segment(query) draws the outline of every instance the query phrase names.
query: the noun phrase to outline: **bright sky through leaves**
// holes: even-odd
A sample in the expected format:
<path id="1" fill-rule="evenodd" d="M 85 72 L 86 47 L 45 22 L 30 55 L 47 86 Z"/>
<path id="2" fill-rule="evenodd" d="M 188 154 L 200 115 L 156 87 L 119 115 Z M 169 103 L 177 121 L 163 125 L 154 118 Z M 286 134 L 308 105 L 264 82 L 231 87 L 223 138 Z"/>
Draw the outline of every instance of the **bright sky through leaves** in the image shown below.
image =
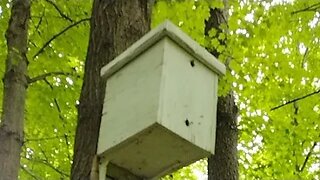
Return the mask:
<path id="1" fill-rule="evenodd" d="M 270 1 L 250 0 L 230 0 L 229 19 L 228 25 L 221 26 L 225 29 L 225 34 L 219 34 L 215 31 L 211 32 L 212 38 L 207 40 L 204 36 L 204 20 L 208 17 L 209 13 L 207 1 L 175 1 L 169 2 L 160 0 L 156 4 L 152 21 L 154 27 L 167 18 L 182 28 L 185 32 L 202 45 L 210 49 L 217 49 L 221 54 L 219 59 L 227 64 L 230 70 L 224 79 L 220 79 L 220 94 L 233 90 L 240 110 L 238 128 L 240 132 L 238 147 L 239 151 L 240 179 L 320 179 L 320 96 L 318 92 L 320 88 L 320 28 L 319 24 L 320 12 L 320 4 L 318 0 L 297 0 L 293 1 L 285 0 Z M 61 11 L 69 20 L 62 16 L 56 8 L 46 1 L 32 1 L 32 10 L 30 22 L 28 55 L 29 63 L 29 76 L 34 77 L 51 72 L 57 72 L 61 74 L 48 77 L 29 86 L 28 91 L 25 125 L 25 141 L 22 152 L 20 179 L 68 179 L 72 160 L 73 145 L 77 115 L 76 107 L 79 103 L 78 99 L 81 88 L 84 62 L 88 43 L 89 23 L 85 21 L 67 31 L 57 38 L 50 42 L 43 52 L 33 59 L 33 57 L 48 40 L 74 22 L 90 17 L 92 1 L 79 2 L 74 0 L 69 1 L 54 1 Z M 173 175 L 177 179 L 196 179 L 206 173 L 205 160 L 186 168 Z M 9 16 L 9 4 L 5 0 L 0 2 L 0 32 L 4 38 Z M 6 45 L 5 38 L 0 39 L 0 57 L 3 61 L 6 56 Z M 222 8 L 223 4 L 218 1 L 212 1 L 212 6 Z M 227 47 L 219 43 L 223 39 L 227 39 Z M 0 68 L 1 77 L 4 72 L 3 62 Z M 270 109 L 289 103 L 274 110 Z M 1 81 L 0 87 L 4 86 Z"/>

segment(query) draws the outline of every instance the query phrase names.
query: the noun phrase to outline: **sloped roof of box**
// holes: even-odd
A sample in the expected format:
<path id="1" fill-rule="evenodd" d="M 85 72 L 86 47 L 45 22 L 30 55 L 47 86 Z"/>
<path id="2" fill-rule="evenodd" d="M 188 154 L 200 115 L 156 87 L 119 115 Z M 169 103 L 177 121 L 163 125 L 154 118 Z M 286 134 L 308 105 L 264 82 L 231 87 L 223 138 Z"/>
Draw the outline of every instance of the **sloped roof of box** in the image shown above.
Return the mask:
<path id="1" fill-rule="evenodd" d="M 160 40 L 164 37 L 168 37 L 176 43 L 202 63 L 207 67 L 219 75 L 224 75 L 226 71 L 226 67 L 204 48 L 200 46 L 197 42 L 192 39 L 186 34 L 176 26 L 167 19 L 165 22 L 149 32 L 137 41 L 126 50 L 105 66 L 101 70 L 101 76 L 105 78 L 109 77 L 135 58 L 137 56 L 149 48 Z"/>

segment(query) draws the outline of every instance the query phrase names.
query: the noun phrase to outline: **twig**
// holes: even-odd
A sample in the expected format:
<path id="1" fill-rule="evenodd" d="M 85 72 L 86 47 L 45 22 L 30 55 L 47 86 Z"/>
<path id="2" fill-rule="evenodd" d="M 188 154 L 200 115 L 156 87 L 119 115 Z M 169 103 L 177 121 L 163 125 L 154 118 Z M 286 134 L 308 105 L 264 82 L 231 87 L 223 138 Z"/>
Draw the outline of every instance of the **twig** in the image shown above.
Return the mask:
<path id="1" fill-rule="evenodd" d="M 292 15 L 297 14 L 302 12 L 311 11 L 315 11 L 319 9 L 320 7 L 320 3 L 316 3 L 306 8 L 299 10 L 295 11 L 291 13 Z"/>
<path id="2" fill-rule="evenodd" d="M 57 98 L 53 98 L 55 106 L 56 107 L 59 114 L 59 119 L 65 122 L 65 120 L 63 116 L 62 117 L 62 112 L 59 104 Z M 54 89 L 53 85 L 45 78 L 44 79 L 45 83 L 48 84 L 52 91 Z"/>
<path id="3" fill-rule="evenodd" d="M 44 82 L 49 86 L 52 91 L 53 89 L 53 85 L 46 79 L 44 79 Z"/>
<path id="4" fill-rule="evenodd" d="M 313 151 L 317 144 L 317 142 L 314 142 L 313 146 L 311 148 L 306 156 L 306 157 L 301 168 L 300 167 L 299 172 L 302 172 L 306 166 L 307 163 Z"/>
<path id="5" fill-rule="evenodd" d="M 62 12 L 58 6 L 53 2 L 50 0 L 44 0 L 50 4 L 57 10 L 61 17 L 62 17 L 67 20 L 71 22 L 71 23 L 74 22 L 72 19 Z"/>
<path id="6" fill-rule="evenodd" d="M 48 161 L 48 158 L 44 150 L 42 149 L 44 148 L 39 147 L 41 152 L 42 152 L 43 155 L 46 161 Z"/>
<path id="7" fill-rule="evenodd" d="M 59 114 L 59 119 L 63 121 L 64 123 L 63 122 L 63 126 L 65 129 L 65 125 L 66 121 L 64 117 L 63 116 L 62 111 L 58 102 L 58 99 L 57 98 L 53 98 L 55 106 Z M 70 136 L 67 135 L 67 134 L 63 134 L 65 135 L 60 137 L 65 139 L 65 141 L 67 148 L 70 148 L 69 141 L 69 137 L 74 137 L 74 135 Z M 44 79 L 45 83 L 48 84 L 52 91 L 54 88 L 49 81 L 45 78 Z M 72 158 L 68 150 L 68 156 L 69 160 L 72 160 Z"/>
<path id="8" fill-rule="evenodd" d="M 69 174 L 66 173 L 53 166 L 52 164 L 47 161 L 49 160 L 41 159 L 26 159 L 37 163 L 39 163 L 43 164 L 55 171 L 61 175 L 65 177 L 69 177 Z"/>
<path id="9" fill-rule="evenodd" d="M 56 98 L 54 98 L 54 102 L 56 106 L 58 113 L 61 114 L 61 109 L 59 104 Z"/>
<path id="10" fill-rule="evenodd" d="M 274 107 L 270 109 L 272 111 L 280 108 L 287 105 L 295 102 L 306 98 L 316 94 L 319 93 L 320 93 L 320 89 L 316 91 L 311 93 L 295 99 L 289 101 L 281 105 Z"/>
<path id="11" fill-rule="evenodd" d="M 297 126 L 299 125 L 297 118 L 298 113 L 299 111 L 299 107 L 297 103 L 298 102 L 294 102 L 293 104 L 294 110 L 294 114 L 295 116 L 293 118 L 292 125 Z"/>
<path id="12" fill-rule="evenodd" d="M 70 148 L 69 136 L 66 134 L 64 134 L 65 142 L 68 149 Z M 68 159 L 71 160 L 72 160 L 71 156 L 69 152 L 70 151 L 66 151 L 68 152 Z"/>
<path id="13" fill-rule="evenodd" d="M 38 30 L 42 22 L 43 18 L 45 14 L 45 9 L 44 9 L 40 18 L 35 28 L 39 35 L 40 33 Z"/>
<path id="14" fill-rule="evenodd" d="M 91 18 L 84 18 L 86 19 L 82 19 L 66 27 L 60 32 L 54 35 L 41 47 L 37 53 L 36 52 L 34 56 L 33 54 L 33 59 L 43 52 L 46 47 L 54 40 L 70 29 L 75 26 L 76 26 L 81 23 L 87 21 L 91 20 L 89 19 Z"/>
<path id="15" fill-rule="evenodd" d="M 56 107 L 59 114 L 59 119 L 63 121 L 64 123 L 65 121 L 65 120 L 63 116 L 62 117 L 62 112 L 59 104 L 57 98 L 54 98 L 54 103 Z"/>
<path id="16" fill-rule="evenodd" d="M 67 76 L 71 74 L 70 73 L 62 72 L 48 72 L 50 73 L 46 73 L 32 78 L 28 78 L 28 84 L 31 84 L 40 80 L 43 80 L 50 76 L 59 75 L 63 75 Z"/>
<path id="17" fill-rule="evenodd" d="M 39 180 L 41 180 L 41 178 L 40 178 L 32 172 L 30 171 L 32 170 L 30 170 L 22 165 L 23 164 L 20 164 L 20 168 L 23 170 L 34 179 Z"/>
<path id="18" fill-rule="evenodd" d="M 304 66 L 305 61 L 306 62 L 308 51 L 309 53 L 309 48 L 307 47 L 305 52 L 303 56 L 301 67 L 303 68 Z"/>
<path id="19" fill-rule="evenodd" d="M 69 174 L 66 173 L 53 166 L 49 161 L 46 154 L 45 155 L 45 151 L 40 147 L 39 147 L 45 159 L 40 159 L 40 158 L 38 159 L 28 158 L 21 156 L 21 158 L 28 159 L 26 160 L 32 161 L 36 163 L 40 163 L 43 164 L 52 169 L 61 175 L 65 177 L 69 177 Z"/>
<path id="20" fill-rule="evenodd" d="M 69 174 L 66 173 L 53 166 L 52 164 L 47 161 L 41 161 L 43 162 L 39 161 L 41 163 L 42 163 L 47 166 L 54 170 L 58 173 L 62 175 L 62 176 L 69 177 Z"/>
<path id="21" fill-rule="evenodd" d="M 53 140 L 61 138 L 65 138 L 66 136 L 69 137 L 74 137 L 74 135 L 69 135 L 65 134 L 65 135 L 50 137 L 38 138 L 34 138 L 26 139 L 25 142 L 38 141 L 42 141 Z"/>
<path id="22" fill-rule="evenodd" d="M 35 47 L 37 47 L 37 46 L 33 41 L 29 39 L 29 43 Z"/>

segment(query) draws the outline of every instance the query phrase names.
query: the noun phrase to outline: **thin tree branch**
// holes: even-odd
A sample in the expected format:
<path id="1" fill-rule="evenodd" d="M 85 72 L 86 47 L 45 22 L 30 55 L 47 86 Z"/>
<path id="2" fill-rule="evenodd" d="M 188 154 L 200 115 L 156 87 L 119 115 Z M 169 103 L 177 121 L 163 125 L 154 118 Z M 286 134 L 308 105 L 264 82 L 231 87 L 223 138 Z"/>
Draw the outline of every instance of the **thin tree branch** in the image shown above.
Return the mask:
<path id="1" fill-rule="evenodd" d="M 293 104 L 294 110 L 294 114 L 293 121 L 290 123 L 294 126 L 298 126 L 299 124 L 297 118 L 297 116 L 299 111 L 299 107 L 297 103 L 298 102 L 294 102 Z"/>
<path id="2" fill-rule="evenodd" d="M 64 123 L 65 121 L 65 120 L 63 116 L 62 117 L 62 112 L 59 104 L 57 98 L 54 98 L 54 103 L 56 107 L 59 114 L 59 119 L 63 121 Z"/>
<path id="3" fill-rule="evenodd" d="M 281 105 L 274 107 L 270 109 L 272 111 L 280 108 L 287 105 L 295 102 L 306 98 L 316 94 L 319 93 L 320 93 L 320 89 L 316 91 L 311 93 L 295 99 L 289 101 Z"/>
<path id="4" fill-rule="evenodd" d="M 54 140 L 64 138 L 66 138 L 66 136 L 69 137 L 74 137 L 74 135 L 69 135 L 65 134 L 65 135 L 51 137 L 37 138 L 30 138 L 25 140 L 25 142 L 40 141 Z"/>
<path id="5" fill-rule="evenodd" d="M 31 171 L 31 170 L 25 167 L 21 164 L 20 163 L 20 168 L 23 170 L 34 179 L 37 180 L 41 180 L 41 178 L 36 175 L 32 172 Z"/>
<path id="6" fill-rule="evenodd" d="M 66 173 L 53 166 L 49 161 L 47 156 L 44 150 L 40 147 L 39 147 L 45 159 L 38 158 L 38 159 L 31 158 L 27 158 L 22 156 L 20 157 L 23 158 L 27 160 L 32 161 L 34 162 L 43 164 L 52 169 L 58 173 L 62 176 L 67 177 L 69 177 L 69 174 Z"/>
<path id="7" fill-rule="evenodd" d="M 316 10 L 320 9 L 320 3 L 316 3 L 306 8 L 299 10 L 295 11 L 291 13 L 292 15 L 297 14 L 302 12 L 313 11 L 318 11 Z"/>
<path id="8" fill-rule="evenodd" d="M 37 45 L 31 40 L 29 40 L 29 44 L 30 44 L 35 47 L 37 47 Z"/>
<path id="9" fill-rule="evenodd" d="M 301 67 L 303 68 L 304 66 L 305 61 L 306 62 L 308 51 L 309 53 L 309 48 L 307 47 L 305 52 L 303 56 Z"/>
<path id="10" fill-rule="evenodd" d="M 42 147 L 39 147 L 41 152 L 42 152 L 43 155 L 46 161 L 48 161 L 48 158 L 45 152 Z"/>
<path id="11" fill-rule="evenodd" d="M 54 170 L 58 173 L 62 175 L 62 176 L 69 177 L 69 174 L 66 173 L 53 166 L 52 164 L 47 161 L 37 161 L 41 163 L 42 163 L 47 166 Z"/>
<path id="12" fill-rule="evenodd" d="M 74 27 L 83 22 L 88 21 L 91 19 L 89 18 L 84 18 L 86 19 L 82 19 L 66 27 L 60 32 L 54 35 L 41 47 L 37 53 L 36 52 L 34 56 L 33 54 L 33 59 L 42 53 L 47 46 L 49 46 L 50 43 L 57 38 L 67 31 L 73 27 Z"/>
<path id="13" fill-rule="evenodd" d="M 56 98 L 54 98 L 54 102 L 56 106 L 58 113 L 61 114 L 61 109 L 59 104 Z M 62 118 L 60 115 L 60 120 Z"/>
<path id="14" fill-rule="evenodd" d="M 62 111 L 58 102 L 57 98 L 53 98 L 55 106 L 56 107 L 59 114 L 59 119 L 63 121 L 64 123 L 63 122 L 63 126 L 65 129 L 65 125 L 66 121 L 64 117 L 63 116 Z M 66 134 L 63 135 L 65 136 L 61 136 L 62 139 L 62 137 L 66 140 L 65 141 L 67 148 L 71 148 L 70 147 L 69 137 L 74 137 L 75 135 L 70 136 L 69 134 L 69 136 Z M 49 81 L 45 78 L 44 77 L 44 80 L 50 87 L 52 91 L 54 88 Z M 71 160 L 72 160 L 71 154 L 70 154 L 68 150 L 68 159 Z"/>
<path id="15" fill-rule="evenodd" d="M 32 78 L 27 78 L 28 80 L 28 84 L 32 84 L 33 83 L 41 80 L 45 80 L 47 77 L 57 75 L 63 75 L 67 76 L 71 74 L 70 73 L 62 72 L 48 72 L 50 73 L 46 73 Z"/>
<path id="16" fill-rule="evenodd" d="M 70 148 L 69 136 L 66 134 L 64 134 L 65 142 L 68 149 Z M 68 153 L 68 159 L 71 160 L 72 160 L 71 153 L 70 155 L 69 151 L 67 151 Z"/>
<path id="17" fill-rule="evenodd" d="M 299 172 L 302 172 L 306 166 L 307 163 L 313 151 L 317 144 L 317 142 L 314 142 L 313 146 L 311 148 L 306 156 L 306 157 L 301 168 L 300 167 Z"/>
<path id="18" fill-rule="evenodd" d="M 291 123 L 293 126 L 297 126 L 299 125 L 298 123 L 297 116 L 299 111 L 299 107 L 296 101 L 295 103 L 294 101 L 293 105 L 294 111 L 294 115 Z M 295 157 L 295 163 L 296 171 L 299 171 L 298 156 L 296 154 L 295 148 L 293 151 L 293 157 Z M 293 136 L 294 140 L 296 137 L 297 136 Z"/>
<path id="19" fill-rule="evenodd" d="M 45 159 L 30 159 L 26 158 L 26 159 L 31 161 L 33 162 L 40 163 L 50 168 L 55 171 L 61 175 L 65 177 L 69 177 L 69 174 L 66 173 L 53 166 L 50 162 L 49 164 L 49 161 Z M 23 158 L 25 158 L 24 156 Z"/>
<path id="20" fill-rule="evenodd" d="M 57 98 L 54 98 L 54 103 L 56 107 L 59 114 L 59 119 L 63 121 L 64 122 L 63 124 L 64 129 L 65 127 L 65 122 L 66 122 L 65 118 L 64 118 L 59 104 Z M 65 135 L 62 137 L 64 137 L 67 148 L 71 147 L 69 145 L 68 135 L 67 134 L 63 134 Z M 68 150 L 68 159 L 71 160 L 72 160 L 71 156 Z M 52 91 L 53 90 L 53 86 L 49 86 L 52 87 Z"/>
<path id="21" fill-rule="evenodd" d="M 36 26 L 35 25 L 35 29 L 38 33 L 40 36 L 40 32 L 38 30 L 42 22 L 43 18 L 45 14 L 45 9 L 44 9 L 40 18 Z"/>
<path id="22" fill-rule="evenodd" d="M 45 77 L 44 82 L 49 85 L 50 89 L 54 90 L 53 89 L 53 86 Z"/>
<path id="23" fill-rule="evenodd" d="M 44 0 L 50 4 L 57 10 L 61 17 L 62 17 L 72 23 L 73 21 L 74 23 L 74 21 L 60 10 L 60 9 L 53 1 L 49 0 Z"/>
<path id="24" fill-rule="evenodd" d="M 65 120 L 63 116 L 62 117 L 62 112 L 59 104 L 57 98 L 53 98 L 55 106 L 56 107 L 59 114 L 59 119 L 63 121 L 64 123 L 65 121 Z M 52 91 L 54 89 L 53 85 L 45 78 L 44 79 L 45 83 L 48 84 Z"/>

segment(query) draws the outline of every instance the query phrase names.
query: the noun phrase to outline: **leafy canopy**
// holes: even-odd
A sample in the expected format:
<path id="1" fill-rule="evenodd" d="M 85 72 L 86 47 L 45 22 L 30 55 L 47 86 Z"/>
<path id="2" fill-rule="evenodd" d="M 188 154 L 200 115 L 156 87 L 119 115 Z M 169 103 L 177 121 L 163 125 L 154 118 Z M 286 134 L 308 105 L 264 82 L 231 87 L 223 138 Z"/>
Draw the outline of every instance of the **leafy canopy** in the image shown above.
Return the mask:
<path id="1" fill-rule="evenodd" d="M 210 49 L 216 49 L 221 54 L 219 59 L 227 65 L 229 70 L 226 76 L 220 80 L 220 96 L 232 89 L 235 95 L 237 104 L 240 109 L 238 121 L 240 133 L 238 146 L 241 179 L 319 179 L 320 171 L 320 103 L 320 80 L 319 17 L 320 3 L 316 0 L 279 0 L 273 1 L 239 0 L 229 0 L 228 24 L 222 25 L 223 33 L 213 30 L 209 34 L 211 38 L 204 37 L 204 21 L 209 15 L 209 7 L 223 8 L 223 1 L 164 1 L 158 0 L 155 5 L 152 18 L 153 27 L 160 23 L 165 19 L 169 19 L 202 45 Z M 89 20 L 92 1 L 83 1 L 33 0 L 29 32 L 28 58 L 30 62 L 28 72 L 28 76 L 38 79 L 28 87 L 25 127 L 25 141 L 21 158 L 20 179 L 68 179 L 72 161 L 73 145 L 77 115 L 76 108 L 81 87 L 89 30 Z M 4 36 L 10 14 L 10 1 L 2 0 L 0 4 L 0 33 L 2 37 L 0 41 L 0 59 L 6 59 L 6 44 Z M 205 161 L 201 161 L 194 165 L 183 169 L 164 179 L 198 179 L 200 174 L 206 174 Z M 0 66 L 1 77 L 4 72 L 4 62 Z M 226 46 L 218 43 L 226 39 Z M 1 81 L 0 88 L 4 87 Z"/>

